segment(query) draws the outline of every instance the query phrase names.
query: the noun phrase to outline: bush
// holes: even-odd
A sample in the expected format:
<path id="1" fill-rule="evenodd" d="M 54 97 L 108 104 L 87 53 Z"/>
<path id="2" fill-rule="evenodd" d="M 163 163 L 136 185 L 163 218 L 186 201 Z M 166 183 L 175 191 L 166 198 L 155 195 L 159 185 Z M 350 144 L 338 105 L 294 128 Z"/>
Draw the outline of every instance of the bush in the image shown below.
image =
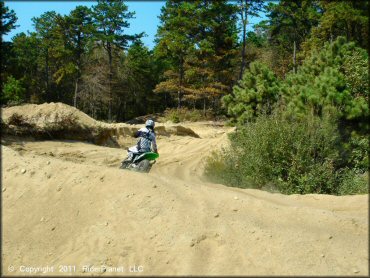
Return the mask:
<path id="1" fill-rule="evenodd" d="M 192 110 L 185 108 L 181 108 L 179 109 L 166 109 L 164 113 L 164 115 L 165 119 L 174 122 L 172 123 L 177 123 L 181 122 L 186 121 L 194 122 L 204 120 L 209 120 L 214 118 L 214 114 L 211 110 L 207 110 L 205 116 L 202 110 L 198 110 L 194 109 Z"/>
<path id="2" fill-rule="evenodd" d="M 221 182 L 231 186 L 272 190 L 287 194 L 301 194 L 314 193 L 337 194 L 362 193 L 367 186 L 362 179 L 356 179 L 356 185 L 350 185 L 350 177 L 354 177 L 358 174 L 345 167 L 341 157 L 342 147 L 338 130 L 334 121 L 327 118 L 321 119 L 316 116 L 305 116 L 298 119 L 285 117 L 281 114 L 265 115 L 257 117 L 256 121 L 240 128 L 230 136 L 230 147 L 212 155 L 208 160 L 204 173 L 214 181 Z"/>
<path id="3" fill-rule="evenodd" d="M 338 191 L 338 195 L 345 195 L 360 194 L 364 194 L 369 193 L 368 182 L 367 175 L 360 175 L 353 170 L 347 169 L 346 168 L 340 176 L 341 182 L 339 185 Z"/>
<path id="4" fill-rule="evenodd" d="M 20 81 L 16 79 L 12 76 L 8 76 L 7 80 L 3 86 L 2 93 L 1 102 L 3 103 L 14 104 L 16 105 L 21 103 L 25 98 L 25 90 L 22 85 Z"/>
<path id="5" fill-rule="evenodd" d="M 248 70 L 246 70 L 242 78 L 237 85 L 233 87 L 233 93 L 227 95 L 222 98 L 222 102 L 233 122 L 237 122 L 243 124 L 253 119 L 262 113 L 271 113 L 275 105 L 279 98 L 280 88 L 280 82 L 273 72 L 265 65 L 259 62 L 253 62 Z"/>
<path id="6" fill-rule="evenodd" d="M 294 115 L 310 113 L 321 115 L 323 111 L 335 108 L 338 112 L 342 119 L 359 121 L 360 122 L 367 122 L 369 114 L 368 102 L 369 96 L 368 54 L 365 50 L 358 47 L 352 42 L 348 42 L 343 37 L 339 37 L 332 43 L 328 43 L 318 52 L 313 52 L 303 63 L 298 69 L 297 73 L 292 73 L 288 74 L 281 88 L 281 93 L 289 111 Z"/>
<path id="7" fill-rule="evenodd" d="M 284 80 L 279 80 L 268 66 L 254 61 L 245 72 L 242 79 L 233 89 L 233 93 L 223 97 L 222 102 L 233 122 L 240 124 L 244 124 L 251 121 L 262 113 L 271 113 L 275 107 L 285 105 L 287 110 L 292 116 L 304 115 L 309 113 L 321 116 L 325 112 L 335 110 L 343 120 L 359 122 L 367 126 L 369 114 L 369 82 L 368 65 L 369 59 L 366 50 L 356 47 L 355 43 L 346 41 L 343 37 L 338 37 L 334 42 L 326 44 L 319 52 L 313 51 L 298 68 L 296 72 L 289 72 Z"/>

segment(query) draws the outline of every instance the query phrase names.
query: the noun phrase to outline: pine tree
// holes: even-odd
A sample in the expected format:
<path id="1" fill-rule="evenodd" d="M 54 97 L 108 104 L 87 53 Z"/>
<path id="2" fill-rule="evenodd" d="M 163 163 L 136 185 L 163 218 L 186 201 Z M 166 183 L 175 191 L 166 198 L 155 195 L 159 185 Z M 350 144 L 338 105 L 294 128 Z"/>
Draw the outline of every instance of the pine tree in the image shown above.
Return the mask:
<path id="1" fill-rule="evenodd" d="M 171 63 L 171 68 L 166 71 L 165 76 L 166 80 L 157 85 L 155 92 L 167 92 L 177 94 L 177 107 L 180 108 L 186 85 L 185 82 L 185 70 L 184 66 L 186 57 L 194 46 L 194 39 L 196 32 L 196 27 L 198 19 L 195 17 L 196 11 L 196 4 L 193 2 L 174 0 L 167 0 L 165 6 L 161 9 L 160 22 L 156 37 L 157 42 L 156 51 L 156 55 L 159 57 L 165 57 Z"/>
<path id="2" fill-rule="evenodd" d="M 12 49 L 13 57 L 11 61 L 13 68 L 12 72 L 14 76 L 18 78 L 22 78 L 23 83 L 26 89 L 26 101 L 37 102 L 42 99 L 40 93 L 42 85 L 42 74 L 40 71 L 41 67 L 40 62 L 40 58 L 42 55 L 42 49 L 40 48 L 41 40 L 34 31 L 28 35 L 22 32 L 23 33 L 18 34 L 13 38 Z"/>
<path id="3" fill-rule="evenodd" d="M 250 68 L 244 73 L 243 77 L 233 89 L 233 93 L 225 96 L 222 100 L 225 107 L 226 107 L 228 115 L 236 122 L 243 124 L 254 119 L 254 118 L 262 113 L 265 114 L 270 114 L 280 97 L 280 82 L 272 71 L 265 65 L 258 62 L 254 62 L 250 64 Z"/>
<path id="4" fill-rule="evenodd" d="M 368 48 L 369 34 L 369 1 L 336 1 L 320 0 L 319 5 L 322 15 L 318 23 L 312 30 L 312 33 L 310 37 L 304 45 L 305 51 L 309 52 L 312 48 L 319 49 L 323 46 L 325 42 L 333 42 L 338 36 L 342 36 L 346 37 L 347 41 L 355 41 L 360 46 L 366 49 Z"/>
<path id="5" fill-rule="evenodd" d="M 369 81 L 367 65 L 368 63 L 368 55 L 366 51 L 361 48 L 355 46 L 355 42 L 347 43 L 345 38 L 340 37 L 331 44 L 326 43 L 324 48 L 320 52 L 314 51 L 304 62 L 298 69 L 297 74 L 289 74 L 286 79 L 283 96 L 289 112 L 296 115 L 309 113 L 317 115 L 321 115 L 327 111 L 336 111 L 342 119 L 366 122 L 369 112 L 368 102 L 369 98 L 369 89 L 367 85 Z"/>
<path id="6" fill-rule="evenodd" d="M 317 25 L 320 17 L 319 8 L 315 1 L 303 0 L 283 0 L 278 3 L 270 3 L 267 9 L 269 13 L 268 15 L 269 19 L 270 39 L 271 44 L 275 45 L 277 53 L 285 60 L 290 58 L 292 62 L 290 63 L 294 73 L 298 67 L 297 54 L 301 49 L 301 44 L 309 35 L 313 26 Z M 285 69 L 284 74 L 289 70 Z"/>
<path id="7" fill-rule="evenodd" d="M 166 5 L 162 10 L 161 23 L 157 36 L 157 55 L 169 57 L 171 65 L 169 69 L 165 74 L 165 80 L 158 84 L 155 91 L 177 93 L 178 108 L 183 100 L 195 107 L 197 100 L 202 100 L 204 110 L 207 101 L 211 99 L 215 102 L 222 95 L 229 91 L 233 82 L 232 61 L 236 54 L 237 44 L 236 7 L 224 1 L 198 1 L 193 2 L 179 1 L 168 1 Z"/>
<path id="8" fill-rule="evenodd" d="M 42 61 L 40 66 L 43 68 L 44 75 L 43 80 L 44 86 L 42 94 L 46 96 L 46 101 L 51 101 L 55 99 L 59 96 L 53 95 L 50 93 L 54 91 L 58 92 L 58 90 L 54 90 L 55 86 L 54 74 L 58 71 L 58 64 L 57 60 L 64 56 L 68 56 L 61 53 L 65 50 L 63 39 L 63 34 L 59 24 L 62 20 L 62 16 L 54 11 L 44 12 L 39 18 L 32 18 L 36 31 L 37 38 L 39 39 L 40 43 L 39 47 L 42 53 L 40 58 Z"/>
<path id="9" fill-rule="evenodd" d="M 246 53 L 247 31 L 248 17 L 250 16 L 255 17 L 259 17 L 259 12 L 263 11 L 265 7 L 264 1 L 262 0 L 238 0 L 238 12 L 240 16 L 241 25 L 242 29 L 242 45 L 241 60 L 241 64 L 239 78 L 240 79 L 242 78 L 246 65 Z"/>
<path id="10" fill-rule="evenodd" d="M 115 50 L 127 48 L 130 41 L 134 41 L 142 36 L 143 33 L 140 34 L 130 35 L 124 33 L 125 29 L 130 26 L 128 20 L 134 17 L 135 12 L 129 12 L 127 5 L 124 4 L 123 0 L 114 1 L 104 0 L 98 0 L 98 4 L 93 7 L 93 18 L 96 29 L 96 38 L 102 45 L 108 55 L 109 71 L 109 96 L 108 119 L 112 121 L 112 103 L 113 97 L 112 84 L 114 72 L 113 65 L 113 57 Z"/>
<path id="11" fill-rule="evenodd" d="M 154 95 L 153 90 L 158 81 L 157 79 L 158 73 L 155 67 L 153 54 L 147 47 L 146 48 L 140 40 L 131 45 L 127 52 L 122 56 L 118 73 L 120 82 L 117 84 L 121 88 L 121 92 L 118 96 L 118 110 L 117 114 L 123 121 L 138 115 L 144 115 L 148 113 L 152 113 L 156 110 L 155 103 L 157 95 Z"/>
<path id="12" fill-rule="evenodd" d="M 2 37 L 7 34 L 13 29 L 14 29 L 20 25 L 16 25 L 16 22 L 18 19 L 14 11 L 15 10 L 9 10 L 9 9 L 1 0 L 0 4 L 1 20 L 0 33 L 1 37 Z"/>
<path id="13" fill-rule="evenodd" d="M 82 59 L 84 54 L 87 54 L 87 47 L 93 37 L 93 32 L 94 30 L 92 22 L 92 11 L 85 6 L 78 6 L 70 12 L 70 14 L 64 17 L 63 24 L 66 40 L 66 47 L 71 50 L 72 55 L 70 56 L 75 70 L 74 74 L 75 82 L 75 87 L 74 92 L 73 103 L 74 107 L 77 107 L 77 102 L 79 87 L 79 83 L 81 75 L 82 67 Z"/>

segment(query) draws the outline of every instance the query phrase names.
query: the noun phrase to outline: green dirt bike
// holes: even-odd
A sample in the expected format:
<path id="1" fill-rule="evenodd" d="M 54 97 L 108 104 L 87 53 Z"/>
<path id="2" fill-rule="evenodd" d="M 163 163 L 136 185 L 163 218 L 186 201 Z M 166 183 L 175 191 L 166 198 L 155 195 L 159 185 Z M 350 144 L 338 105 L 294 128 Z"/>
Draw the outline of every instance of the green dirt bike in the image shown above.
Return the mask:
<path id="1" fill-rule="evenodd" d="M 136 171 L 141 172 L 148 173 L 155 162 L 159 155 L 158 153 L 150 152 L 145 152 L 147 153 L 137 154 L 136 154 L 132 160 L 125 159 L 127 160 L 122 161 L 120 168 L 119 166 L 120 169 L 124 169 Z"/>

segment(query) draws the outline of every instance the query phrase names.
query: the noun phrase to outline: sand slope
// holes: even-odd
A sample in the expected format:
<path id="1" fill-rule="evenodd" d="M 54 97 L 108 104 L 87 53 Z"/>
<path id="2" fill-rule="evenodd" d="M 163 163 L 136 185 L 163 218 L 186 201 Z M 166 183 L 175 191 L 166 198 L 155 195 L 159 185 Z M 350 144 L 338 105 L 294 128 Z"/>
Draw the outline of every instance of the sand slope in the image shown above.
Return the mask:
<path id="1" fill-rule="evenodd" d="M 27 275 L 19 270 L 19 266 L 55 266 L 54 272 L 43 275 L 261 275 L 368 275 L 368 195 L 348 196 L 307 195 L 303 196 L 274 194 L 257 190 L 230 188 L 222 185 L 209 183 L 202 176 L 202 161 L 211 151 L 227 143 L 226 133 L 230 128 L 213 126 L 206 123 L 186 124 L 201 138 L 186 136 L 160 136 L 158 141 L 160 158 L 149 174 L 142 174 L 118 169 L 120 160 L 126 155 L 124 149 L 103 147 L 92 144 L 73 141 L 19 141 L 7 146 L 2 146 L 3 250 L 4 275 Z M 98 267 L 102 265 L 125 268 L 123 272 L 98 271 L 94 272 L 84 271 L 82 266 Z M 76 272 L 60 273 L 58 265 L 76 265 Z M 138 273 L 129 272 L 129 266 L 143 266 Z M 6 268 L 11 264 L 15 269 L 12 273 Z"/>

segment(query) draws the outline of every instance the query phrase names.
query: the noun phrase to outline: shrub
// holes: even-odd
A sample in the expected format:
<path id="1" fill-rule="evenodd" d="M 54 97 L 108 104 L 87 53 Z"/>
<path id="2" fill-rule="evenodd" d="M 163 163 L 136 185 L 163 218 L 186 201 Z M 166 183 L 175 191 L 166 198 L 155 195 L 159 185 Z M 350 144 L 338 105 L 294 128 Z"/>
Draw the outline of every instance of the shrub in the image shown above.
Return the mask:
<path id="1" fill-rule="evenodd" d="M 18 104 L 25 100 L 25 90 L 22 85 L 20 80 L 15 79 L 13 76 L 8 76 L 7 80 L 3 86 L 2 93 L 1 102 L 3 103 L 14 104 Z"/>
<path id="2" fill-rule="evenodd" d="M 364 194 L 369 193 L 368 182 L 368 176 L 366 175 L 360 175 L 356 173 L 357 172 L 349 169 L 345 169 L 341 175 L 340 174 L 341 182 L 339 185 L 338 191 L 338 195 L 345 195 L 360 194 Z"/>
<path id="3" fill-rule="evenodd" d="M 164 113 L 165 116 L 164 116 L 166 120 L 169 120 L 173 122 L 174 123 L 179 123 L 180 121 L 180 119 L 178 111 L 175 109 L 166 109 Z"/>
<path id="4" fill-rule="evenodd" d="M 286 194 L 296 193 L 301 194 L 313 193 L 340 194 L 357 191 L 363 192 L 364 181 L 358 179 L 355 186 L 350 187 L 349 180 L 355 173 L 344 166 L 341 156 L 342 148 L 339 134 L 335 122 L 327 117 L 321 119 L 316 116 L 305 116 L 298 119 L 285 117 L 281 113 L 269 116 L 265 115 L 258 117 L 256 121 L 240 128 L 230 136 L 230 147 L 212 155 L 208 160 L 205 170 L 206 175 L 215 181 L 238 187 L 276 190 Z"/>
<path id="5" fill-rule="evenodd" d="M 228 115 L 231 116 L 232 120 L 241 124 L 246 123 L 262 113 L 271 113 L 275 104 L 278 100 L 280 91 L 280 82 L 272 71 L 265 65 L 259 62 L 253 62 L 248 70 L 245 71 L 243 77 L 233 89 L 233 93 L 223 97 L 222 102 L 227 111 Z"/>
<path id="6" fill-rule="evenodd" d="M 181 108 L 179 109 L 166 109 L 164 113 L 164 118 L 173 122 L 173 123 L 177 123 L 185 121 L 189 121 L 194 122 L 204 120 L 209 120 L 215 117 L 211 110 L 207 110 L 205 116 L 202 110 L 192 109 L 192 110 L 185 108 Z"/>
<path id="7" fill-rule="evenodd" d="M 366 122 L 369 115 L 368 99 L 369 95 L 368 55 L 366 50 L 359 48 L 352 42 L 347 42 L 343 37 L 339 37 L 332 43 L 327 43 L 320 52 L 313 52 L 303 63 L 298 69 L 297 73 L 289 73 L 281 89 L 284 101 L 287 105 L 288 110 L 294 115 L 300 114 L 304 114 L 308 112 L 321 115 L 322 111 L 335 108 L 338 112 L 342 119 Z"/>
<path id="8" fill-rule="evenodd" d="M 300 116 L 309 113 L 320 116 L 328 110 L 335 110 L 343 120 L 355 121 L 367 124 L 369 113 L 369 108 L 368 104 L 369 94 L 368 54 L 365 50 L 358 47 L 352 42 L 348 42 L 342 37 L 338 37 L 334 42 L 328 43 L 319 51 L 313 51 L 303 62 L 296 72 L 290 72 L 284 80 L 279 80 L 268 67 L 258 62 L 251 63 L 250 67 L 244 74 L 238 85 L 234 86 L 233 93 L 225 96 L 222 100 L 228 114 L 234 122 L 241 124 L 251 121 L 261 113 L 270 113 L 277 105 L 284 105 L 292 116 Z"/>

